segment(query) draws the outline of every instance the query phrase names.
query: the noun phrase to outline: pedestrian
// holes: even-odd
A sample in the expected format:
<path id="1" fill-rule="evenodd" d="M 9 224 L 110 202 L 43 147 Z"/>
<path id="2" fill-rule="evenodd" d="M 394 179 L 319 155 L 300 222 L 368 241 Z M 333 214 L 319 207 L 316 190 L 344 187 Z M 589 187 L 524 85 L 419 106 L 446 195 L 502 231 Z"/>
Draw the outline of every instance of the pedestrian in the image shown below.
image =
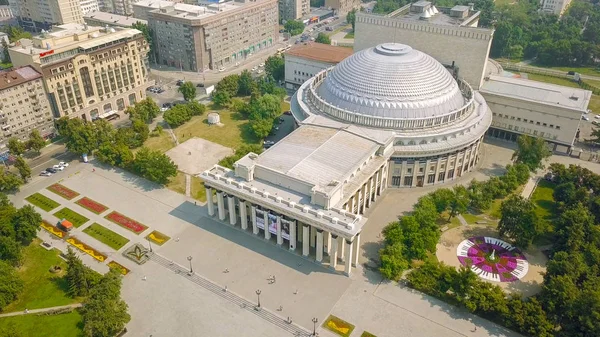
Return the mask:
<path id="1" fill-rule="evenodd" d="M 276 279 L 274 275 L 273 274 L 272 281 L 274 284 L 276 281 Z"/>
<path id="2" fill-rule="evenodd" d="M 95 172 L 95 168 L 93 168 L 93 172 Z"/>
<path id="3" fill-rule="evenodd" d="M 225 285 L 224 291 L 227 292 L 228 291 L 228 287 L 226 286 Z"/>
<path id="4" fill-rule="evenodd" d="M 174 241 L 179 242 L 179 238 L 175 238 L 177 239 Z"/>
<path id="5" fill-rule="evenodd" d="M 29 311 L 26 307 L 25 312 L 26 315 L 27 313 L 28 315 Z"/>
<path id="6" fill-rule="evenodd" d="M 146 281 L 147 279 L 147 277 L 145 276 L 143 276 L 143 280 Z"/>
<path id="7" fill-rule="evenodd" d="M 194 204 L 195 202 L 195 206 L 197 206 L 197 202 L 195 200 Z"/>

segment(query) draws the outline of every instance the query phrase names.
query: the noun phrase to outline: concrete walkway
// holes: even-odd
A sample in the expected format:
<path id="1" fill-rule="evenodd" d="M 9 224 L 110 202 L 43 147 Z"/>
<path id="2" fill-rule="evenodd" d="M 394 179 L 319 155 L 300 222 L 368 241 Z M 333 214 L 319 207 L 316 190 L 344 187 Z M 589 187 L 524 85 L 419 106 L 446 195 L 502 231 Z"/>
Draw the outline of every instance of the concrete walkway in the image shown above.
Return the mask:
<path id="1" fill-rule="evenodd" d="M 74 304 L 66 305 L 47 308 L 28 310 L 27 312 L 23 311 L 14 312 L 2 314 L 0 314 L 0 318 L 3 317 L 20 316 L 18 315 L 34 314 L 48 312 L 56 310 L 58 310 L 70 308 L 77 308 L 82 307 L 82 303 L 76 303 Z"/>
<path id="2" fill-rule="evenodd" d="M 541 178 L 539 177 L 533 177 L 528 180 L 521 193 L 521 196 L 526 199 L 529 199 L 536 187 L 538 183 Z"/>

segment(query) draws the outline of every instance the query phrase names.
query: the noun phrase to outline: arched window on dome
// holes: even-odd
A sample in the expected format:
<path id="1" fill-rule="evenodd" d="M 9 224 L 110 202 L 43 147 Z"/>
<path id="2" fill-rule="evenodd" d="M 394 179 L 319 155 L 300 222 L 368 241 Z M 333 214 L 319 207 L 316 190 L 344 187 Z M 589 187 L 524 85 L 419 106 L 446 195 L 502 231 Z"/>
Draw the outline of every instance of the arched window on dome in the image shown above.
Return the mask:
<path id="1" fill-rule="evenodd" d="M 427 144 L 427 140 L 423 140 L 418 144 L 422 145 Z"/>
<path id="2" fill-rule="evenodd" d="M 398 141 L 397 140 L 396 145 L 400 145 L 401 146 L 405 145 L 403 141 Z"/>
<path id="3" fill-rule="evenodd" d="M 416 145 L 415 141 L 409 141 L 408 145 Z"/>
<path id="4" fill-rule="evenodd" d="M 433 143 L 437 143 L 438 142 L 437 138 L 434 138 L 434 140 L 433 138 L 431 142 Z"/>
<path id="5" fill-rule="evenodd" d="M 448 139 L 445 135 L 442 139 L 443 141 L 447 141 Z"/>

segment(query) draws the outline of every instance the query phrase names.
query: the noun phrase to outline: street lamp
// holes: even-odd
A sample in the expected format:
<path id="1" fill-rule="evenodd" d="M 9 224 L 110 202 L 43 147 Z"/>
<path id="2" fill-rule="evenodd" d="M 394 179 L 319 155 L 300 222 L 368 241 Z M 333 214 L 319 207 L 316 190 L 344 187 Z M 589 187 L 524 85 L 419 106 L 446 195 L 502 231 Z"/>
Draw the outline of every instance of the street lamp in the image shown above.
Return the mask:
<path id="1" fill-rule="evenodd" d="M 260 298 L 261 290 L 256 290 L 257 298 L 258 296 L 257 307 L 259 308 L 261 307 L 260 300 Z"/>
<path id="2" fill-rule="evenodd" d="M 188 260 L 190 265 L 190 269 L 189 273 L 192 274 L 193 274 L 192 263 L 192 256 L 188 256 L 187 259 Z"/>
<path id="3" fill-rule="evenodd" d="M 312 336 L 316 336 L 316 325 L 318 321 L 318 319 L 317 318 L 313 318 L 312 320 L 313 324 L 313 332 Z"/>
<path id="4" fill-rule="evenodd" d="M 147 240 L 149 244 L 149 251 L 152 252 L 153 252 L 150 239 L 147 239 Z"/>

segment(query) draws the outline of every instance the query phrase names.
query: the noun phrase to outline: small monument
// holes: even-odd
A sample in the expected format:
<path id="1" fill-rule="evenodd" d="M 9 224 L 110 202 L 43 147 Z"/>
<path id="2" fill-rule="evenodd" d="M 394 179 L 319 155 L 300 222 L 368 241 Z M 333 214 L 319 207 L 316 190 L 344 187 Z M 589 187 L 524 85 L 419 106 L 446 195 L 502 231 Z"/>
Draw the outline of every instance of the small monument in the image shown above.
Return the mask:
<path id="1" fill-rule="evenodd" d="M 219 125 L 220 123 L 220 116 L 217 112 L 213 112 L 208 114 L 208 124 L 211 125 Z"/>

